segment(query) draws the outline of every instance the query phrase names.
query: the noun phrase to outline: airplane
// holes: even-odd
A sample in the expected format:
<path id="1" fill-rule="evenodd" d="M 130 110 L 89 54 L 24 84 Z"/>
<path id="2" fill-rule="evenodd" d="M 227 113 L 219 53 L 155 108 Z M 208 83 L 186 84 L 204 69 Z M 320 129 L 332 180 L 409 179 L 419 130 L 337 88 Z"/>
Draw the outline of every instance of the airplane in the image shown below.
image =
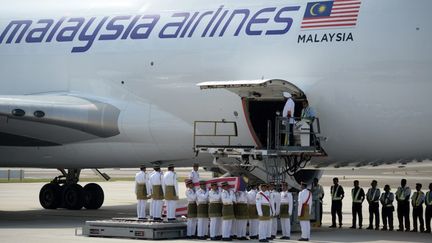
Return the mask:
<path id="1" fill-rule="evenodd" d="M 78 184 L 81 169 L 136 167 L 141 164 L 164 165 L 174 162 L 178 167 L 188 167 L 197 160 L 196 153 L 200 152 L 199 162 L 211 170 L 222 169 L 235 177 L 241 170 L 265 180 L 259 155 L 268 155 L 266 147 L 272 146 L 267 138 L 276 128 L 268 129 L 279 117 L 286 101 L 284 91 L 293 96 L 298 117 L 302 101 L 307 100 L 319 118 L 319 156 L 310 156 L 294 162 L 294 173 L 284 178 L 294 184 L 301 180 L 310 180 L 321 173 L 318 169 L 301 174 L 300 163 L 306 162 L 316 166 L 340 166 L 348 163 L 377 164 L 431 158 L 430 145 L 432 141 L 430 98 L 432 53 L 429 11 L 432 7 L 432 1 L 383 0 L 379 1 L 365 0 L 182 0 L 85 0 L 67 1 L 63 0 L 15 1 L 0 0 L 0 167 L 58 168 L 61 174 L 41 189 L 39 199 L 43 208 L 96 209 L 103 204 L 103 191 L 99 185 L 92 183 L 83 187 Z M 234 126 L 235 132 L 229 136 L 230 146 L 219 151 L 220 136 L 200 138 L 211 146 L 197 151 L 194 141 L 198 121 Z M 240 151 L 241 161 L 222 154 L 228 151 Z M 260 173 L 247 169 L 261 165 Z"/>

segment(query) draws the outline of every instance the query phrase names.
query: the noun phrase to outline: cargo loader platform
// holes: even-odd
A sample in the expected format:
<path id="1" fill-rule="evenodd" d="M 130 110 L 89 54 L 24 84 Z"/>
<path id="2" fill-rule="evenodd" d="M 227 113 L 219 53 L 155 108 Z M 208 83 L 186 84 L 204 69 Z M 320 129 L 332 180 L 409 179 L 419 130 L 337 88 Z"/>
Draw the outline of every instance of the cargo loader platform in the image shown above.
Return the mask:
<path id="1" fill-rule="evenodd" d="M 186 237 L 186 222 L 179 220 L 172 222 L 157 222 L 137 220 L 136 218 L 112 218 L 114 219 L 91 221 L 86 221 L 85 225 L 82 230 L 83 236 L 96 237 L 118 238 L 141 239 L 154 240 L 173 239 L 177 239 Z"/>

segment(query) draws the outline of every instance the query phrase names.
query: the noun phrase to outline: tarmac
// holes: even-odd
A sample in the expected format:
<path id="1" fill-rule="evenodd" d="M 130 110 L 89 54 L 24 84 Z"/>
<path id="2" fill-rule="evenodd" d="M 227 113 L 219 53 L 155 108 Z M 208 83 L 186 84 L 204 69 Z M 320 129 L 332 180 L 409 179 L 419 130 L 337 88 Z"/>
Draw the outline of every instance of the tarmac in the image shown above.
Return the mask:
<path id="1" fill-rule="evenodd" d="M 83 210 L 73 211 L 61 209 L 53 210 L 43 210 L 39 204 L 38 197 L 40 189 L 44 183 L 0 183 L 0 242 L 4 243 L 13 242 L 45 243 L 58 242 L 132 242 L 137 241 L 132 239 L 90 238 L 81 235 L 81 228 L 87 220 L 109 219 L 115 217 L 134 217 L 136 213 L 134 186 L 134 181 L 118 181 L 114 182 L 99 182 L 105 193 L 105 202 L 102 208 L 98 210 Z M 378 179 L 380 188 L 385 184 L 390 184 L 394 192 L 401 177 L 407 178 L 412 189 L 416 181 L 423 183 L 425 192 L 431 178 L 432 165 L 419 163 L 420 165 L 407 168 L 392 167 L 354 168 L 326 169 L 322 181 L 326 194 L 324 202 L 323 228 L 313 228 L 310 242 L 390 242 L 432 242 L 431 234 L 427 234 L 403 232 L 387 232 L 371 230 L 356 230 L 348 229 L 351 225 L 351 197 L 350 193 L 353 178 L 359 179 L 362 186 L 367 189 L 371 179 Z M 330 209 L 329 186 L 333 176 L 338 176 L 345 187 L 346 194 L 343 206 L 344 217 L 342 229 L 328 229 L 331 220 Z M 364 227 L 368 226 L 367 202 L 363 203 Z M 121 177 L 130 176 L 135 170 L 121 171 Z M 300 238 L 300 233 L 292 233 L 291 243 Z M 172 242 L 190 242 L 187 240 L 168 240 Z M 107 173 L 115 175 L 118 170 L 114 170 Z M 43 173 L 38 171 L 38 177 L 43 177 Z M 395 228 L 397 228 L 397 218 L 395 213 Z M 273 242 L 287 242 L 277 239 Z M 182 184 L 180 191 L 185 189 Z"/>

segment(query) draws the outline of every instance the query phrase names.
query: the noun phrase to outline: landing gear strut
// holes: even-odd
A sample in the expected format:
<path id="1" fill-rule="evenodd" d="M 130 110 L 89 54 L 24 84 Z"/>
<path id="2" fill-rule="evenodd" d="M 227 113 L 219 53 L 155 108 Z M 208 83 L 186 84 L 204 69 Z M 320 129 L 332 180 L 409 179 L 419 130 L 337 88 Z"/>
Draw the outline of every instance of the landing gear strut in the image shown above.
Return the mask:
<path id="1" fill-rule="evenodd" d="M 104 201 L 104 193 L 102 189 L 98 184 L 90 183 L 83 187 L 78 184 L 81 169 L 68 169 L 67 172 L 63 169 L 58 169 L 63 174 L 55 178 L 49 183 L 44 185 L 40 190 L 39 199 L 41 206 L 46 209 L 66 208 L 72 210 L 78 210 L 84 207 L 87 209 L 97 209 L 101 207 Z"/>

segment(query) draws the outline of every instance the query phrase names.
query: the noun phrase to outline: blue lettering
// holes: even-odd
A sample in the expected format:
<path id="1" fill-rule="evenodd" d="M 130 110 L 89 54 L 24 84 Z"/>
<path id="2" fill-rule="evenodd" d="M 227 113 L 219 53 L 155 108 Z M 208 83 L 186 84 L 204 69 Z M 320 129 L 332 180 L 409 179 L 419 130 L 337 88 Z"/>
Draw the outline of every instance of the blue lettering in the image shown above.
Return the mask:
<path id="1" fill-rule="evenodd" d="M 130 33 L 137 22 L 141 17 L 141 15 L 138 15 L 134 17 L 134 18 L 128 26 L 126 30 L 123 34 L 121 39 L 126 39 L 128 38 Z"/>
<path id="2" fill-rule="evenodd" d="M 35 28 L 31 30 L 28 34 L 26 38 L 26 42 L 29 43 L 38 43 L 42 42 L 45 36 L 54 22 L 53 20 L 49 19 L 41 19 L 43 20 L 39 20 L 37 23 L 45 24 L 45 27 L 39 28 Z"/>
<path id="3" fill-rule="evenodd" d="M 162 29 L 159 34 L 159 38 L 177 38 L 178 35 L 181 30 L 188 19 L 190 15 L 190 13 L 184 12 L 180 13 L 176 13 L 171 16 L 174 17 L 181 17 L 184 19 L 180 22 L 175 22 L 166 24 Z M 170 34 L 165 33 L 165 31 L 169 28 L 175 28 L 175 30 L 174 32 Z"/>
<path id="4" fill-rule="evenodd" d="M 81 47 L 75 47 L 72 49 L 72 53 L 77 52 L 86 52 L 92 45 L 96 37 L 103 25 L 106 21 L 108 18 L 109 17 L 104 17 L 99 23 L 92 33 L 91 32 L 88 36 L 86 33 L 96 18 L 94 17 L 92 17 L 89 21 L 84 27 L 78 38 L 81 41 L 87 41 L 87 43 L 85 46 Z"/>
<path id="5" fill-rule="evenodd" d="M 268 30 L 266 33 L 266 35 L 282 35 L 287 33 L 290 29 L 292 25 L 293 21 L 294 20 L 290 17 L 281 17 L 281 16 L 284 12 L 297 11 L 301 8 L 298 6 L 294 6 L 292 7 L 285 7 L 279 10 L 274 19 L 275 22 L 278 23 L 285 23 L 286 25 L 286 27 L 284 29 L 280 30 Z"/>
<path id="6" fill-rule="evenodd" d="M 57 31 L 60 27 L 64 21 L 65 19 L 64 17 L 60 19 L 55 25 L 48 36 L 46 42 L 51 42 L 55 35 Z"/>
<path id="7" fill-rule="evenodd" d="M 250 13 L 250 10 L 246 9 L 236 9 L 238 10 L 234 10 L 232 14 L 221 31 L 219 35 L 219 36 L 223 36 L 229 25 L 235 16 L 235 15 L 239 14 L 243 14 L 244 15 L 243 19 L 234 34 L 234 36 L 238 36 L 244 24 L 248 18 Z"/>
<path id="8" fill-rule="evenodd" d="M 199 12 L 195 12 L 188 22 L 184 29 L 183 30 L 180 36 L 180 38 L 184 38 L 186 34 L 193 22 L 196 18 L 198 16 Z"/>
<path id="9" fill-rule="evenodd" d="M 210 37 L 214 37 L 215 34 L 220 25 L 226 16 L 228 14 L 229 10 L 225 10 L 224 12 L 218 21 L 210 34 Z"/>
<path id="10" fill-rule="evenodd" d="M 160 15 L 146 15 L 141 18 L 143 19 L 152 19 L 152 21 L 150 23 L 138 24 L 133 30 L 130 36 L 131 39 L 147 39 L 150 35 L 156 24 L 160 18 Z M 147 30 L 143 33 L 140 33 L 140 29 L 145 29 Z"/>
<path id="11" fill-rule="evenodd" d="M 102 34 L 99 38 L 99 40 L 116 40 L 122 33 L 124 29 L 124 25 L 119 24 L 115 24 L 116 21 L 124 20 L 128 20 L 133 16 L 119 16 L 112 18 L 108 23 L 105 30 L 112 31 L 116 31 L 112 34 Z"/>
<path id="12" fill-rule="evenodd" d="M 204 31 L 201 37 L 205 37 L 208 31 L 219 14 L 224 6 L 222 5 L 216 12 L 214 16 L 212 17 Z"/>
<path id="13" fill-rule="evenodd" d="M 188 37 L 192 37 L 193 34 L 199 24 L 205 16 L 213 14 L 213 11 L 209 11 L 205 12 L 199 17 L 197 21 L 194 25 L 190 32 L 189 33 Z"/>
<path id="14" fill-rule="evenodd" d="M 262 35 L 260 34 L 264 31 L 258 30 L 251 30 L 252 25 L 255 24 L 264 24 L 268 22 L 269 20 L 269 18 L 259 18 L 259 15 L 263 13 L 269 12 L 273 12 L 277 9 L 274 7 L 272 8 L 265 8 L 259 11 L 252 17 L 247 25 L 246 30 L 246 34 L 249 35 Z"/>
<path id="15" fill-rule="evenodd" d="M 72 18 L 67 22 L 71 23 L 75 22 L 77 24 L 74 26 L 64 27 L 59 33 L 56 38 L 57 41 L 60 42 L 68 42 L 73 41 L 73 40 L 75 36 L 78 32 L 83 24 L 84 24 L 85 20 L 84 18 Z M 66 34 L 70 31 L 69 35 Z"/>
<path id="16" fill-rule="evenodd" d="M 12 43 L 12 42 L 16 35 L 19 30 L 23 27 L 16 40 L 15 43 L 20 43 L 26 32 L 29 28 L 32 23 L 32 21 L 30 20 L 20 20 L 16 21 L 12 21 L 8 24 L 6 28 L 0 36 L 0 42 L 1 44 L 8 33 L 10 29 L 14 26 L 15 27 L 7 39 L 6 43 L 8 44 Z"/>

